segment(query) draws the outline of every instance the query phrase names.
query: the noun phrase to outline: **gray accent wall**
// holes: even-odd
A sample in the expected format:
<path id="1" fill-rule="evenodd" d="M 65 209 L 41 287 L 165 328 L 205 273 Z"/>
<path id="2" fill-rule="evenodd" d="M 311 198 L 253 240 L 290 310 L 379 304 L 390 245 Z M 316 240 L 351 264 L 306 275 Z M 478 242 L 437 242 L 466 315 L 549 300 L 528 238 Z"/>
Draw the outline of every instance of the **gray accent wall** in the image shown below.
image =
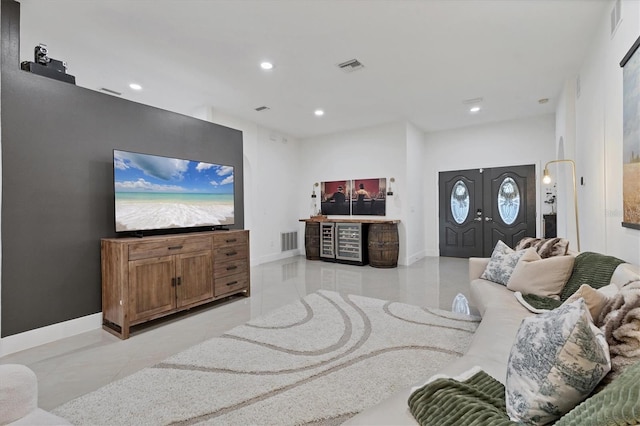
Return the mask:
<path id="1" fill-rule="evenodd" d="M 2 197 L 2 230 L 1 336 L 4 337 L 96 313 L 101 311 L 100 258 L 100 238 L 115 236 L 114 217 L 112 149 L 119 149 L 235 166 L 235 229 L 244 228 L 242 132 L 201 120 L 136 103 L 19 70 L 19 3 L 12 0 L 1 0 L 2 57 L 1 65 Z"/>

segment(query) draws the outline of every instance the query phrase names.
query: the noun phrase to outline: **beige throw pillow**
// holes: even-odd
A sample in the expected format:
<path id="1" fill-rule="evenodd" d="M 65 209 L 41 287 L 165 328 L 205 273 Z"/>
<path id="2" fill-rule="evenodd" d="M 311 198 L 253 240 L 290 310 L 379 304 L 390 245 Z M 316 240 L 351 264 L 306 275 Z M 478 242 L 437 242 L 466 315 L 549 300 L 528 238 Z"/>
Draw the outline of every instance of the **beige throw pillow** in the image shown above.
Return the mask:
<path id="1" fill-rule="evenodd" d="M 566 300 L 563 304 L 569 304 L 580 298 L 584 299 L 588 309 L 594 322 L 597 320 L 602 310 L 609 299 L 604 293 L 594 289 L 587 284 L 583 284 L 577 291 Z"/>
<path id="2" fill-rule="evenodd" d="M 519 291 L 524 294 L 532 294 L 540 296 L 553 298 L 559 300 L 559 296 L 568 279 L 571 275 L 575 258 L 572 256 L 556 256 L 544 259 L 539 256 L 535 248 L 528 248 L 520 259 L 514 269 L 507 283 L 507 288 L 513 291 Z"/>

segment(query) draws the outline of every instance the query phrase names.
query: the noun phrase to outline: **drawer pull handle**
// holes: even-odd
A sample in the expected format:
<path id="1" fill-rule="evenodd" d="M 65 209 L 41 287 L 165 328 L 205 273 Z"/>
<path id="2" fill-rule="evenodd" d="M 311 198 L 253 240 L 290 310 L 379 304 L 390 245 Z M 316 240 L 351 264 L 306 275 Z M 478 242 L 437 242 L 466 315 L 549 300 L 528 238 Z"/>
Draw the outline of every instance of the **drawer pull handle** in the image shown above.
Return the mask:
<path id="1" fill-rule="evenodd" d="M 238 240 L 235 238 L 231 239 L 226 239 L 226 242 L 229 243 L 235 242 Z"/>
<path id="2" fill-rule="evenodd" d="M 181 245 L 177 246 L 172 246 L 168 247 L 168 250 L 178 250 L 183 248 L 183 246 Z"/>
<path id="3" fill-rule="evenodd" d="M 177 286 L 180 286 L 181 284 L 181 277 L 177 277 Z"/>
<path id="4" fill-rule="evenodd" d="M 235 251 L 231 252 L 226 253 L 226 256 L 233 256 L 239 254 Z"/>
<path id="5" fill-rule="evenodd" d="M 232 286 L 238 284 L 238 281 L 233 281 L 226 284 L 228 286 Z"/>
<path id="6" fill-rule="evenodd" d="M 227 271 L 234 270 L 238 268 L 238 266 L 228 266 L 226 269 Z"/>

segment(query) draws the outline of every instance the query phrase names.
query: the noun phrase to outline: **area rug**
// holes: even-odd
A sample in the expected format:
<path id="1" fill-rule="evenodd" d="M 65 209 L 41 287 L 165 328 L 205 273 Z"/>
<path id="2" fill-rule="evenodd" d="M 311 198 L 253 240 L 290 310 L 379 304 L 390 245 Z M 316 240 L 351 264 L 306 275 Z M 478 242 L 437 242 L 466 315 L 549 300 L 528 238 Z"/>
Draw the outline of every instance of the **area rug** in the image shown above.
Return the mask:
<path id="1" fill-rule="evenodd" d="M 160 363 L 55 408 L 54 413 L 78 425 L 181 425 L 204 424 L 247 425 L 339 424 L 403 388 L 424 380 L 465 352 L 478 325 L 478 318 L 399 303 L 327 291 L 318 291 L 296 302 L 175 355 Z"/>

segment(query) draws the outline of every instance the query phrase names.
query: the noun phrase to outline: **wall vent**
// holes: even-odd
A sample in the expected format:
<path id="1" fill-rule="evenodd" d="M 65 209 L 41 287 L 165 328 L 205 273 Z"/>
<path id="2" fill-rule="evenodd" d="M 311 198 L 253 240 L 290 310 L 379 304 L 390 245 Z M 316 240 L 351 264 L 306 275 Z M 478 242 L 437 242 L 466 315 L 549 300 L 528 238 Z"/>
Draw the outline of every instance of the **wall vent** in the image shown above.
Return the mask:
<path id="1" fill-rule="evenodd" d="M 611 35 L 613 36 L 621 20 L 621 0 L 616 0 L 614 4 L 614 6 L 611 12 L 611 22 L 610 20 L 611 26 Z"/>
<path id="2" fill-rule="evenodd" d="M 351 59 L 353 60 L 346 61 L 337 65 L 337 66 L 345 72 L 351 72 L 364 68 L 364 66 L 361 62 L 356 59 Z"/>
<path id="3" fill-rule="evenodd" d="M 266 106 L 261 106 L 254 109 L 259 112 L 266 110 L 267 110 L 270 108 Z"/>
<path id="4" fill-rule="evenodd" d="M 99 90 L 113 95 L 120 96 L 122 95 L 122 93 L 109 89 L 102 87 L 104 88 L 100 88 Z"/>
<path id="5" fill-rule="evenodd" d="M 297 231 L 293 231 L 291 232 L 281 233 L 281 252 L 289 251 L 290 250 L 294 250 L 298 248 L 298 238 Z"/>

